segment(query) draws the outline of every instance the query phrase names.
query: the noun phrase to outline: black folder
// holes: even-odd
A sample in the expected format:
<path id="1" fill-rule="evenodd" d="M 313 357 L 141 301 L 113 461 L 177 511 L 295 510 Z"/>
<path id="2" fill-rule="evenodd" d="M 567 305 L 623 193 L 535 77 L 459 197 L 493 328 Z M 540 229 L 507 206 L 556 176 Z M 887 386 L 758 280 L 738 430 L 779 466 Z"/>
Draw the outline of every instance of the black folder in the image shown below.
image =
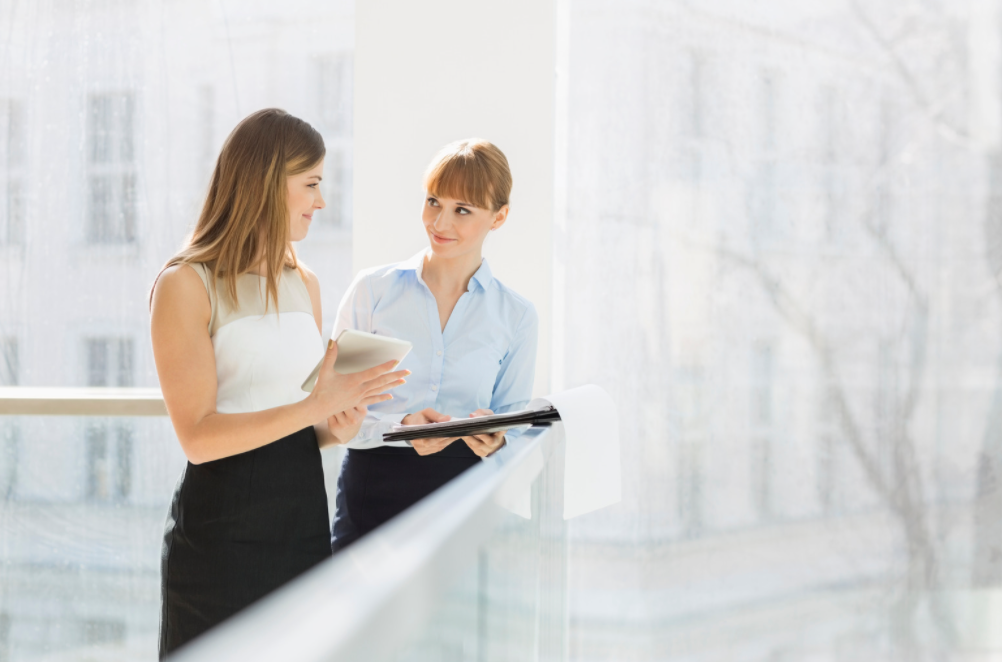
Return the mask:
<path id="1" fill-rule="evenodd" d="M 383 435 L 383 441 L 406 441 L 427 438 L 452 438 L 497 432 L 518 427 L 533 426 L 545 426 L 560 420 L 560 415 L 554 407 L 550 406 L 542 409 L 526 410 L 466 419 L 456 419 L 448 422 L 416 425 L 395 425 L 389 433 Z"/>

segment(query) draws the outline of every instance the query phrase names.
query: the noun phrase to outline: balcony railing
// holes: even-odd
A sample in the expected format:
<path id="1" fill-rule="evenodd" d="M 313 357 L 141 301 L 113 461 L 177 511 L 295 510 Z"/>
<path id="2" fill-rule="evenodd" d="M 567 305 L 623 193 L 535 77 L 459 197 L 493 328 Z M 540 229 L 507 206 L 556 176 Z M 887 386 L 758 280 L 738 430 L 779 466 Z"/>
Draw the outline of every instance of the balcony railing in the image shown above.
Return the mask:
<path id="1" fill-rule="evenodd" d="M 567 620 L 564 606 L 566 561 L 565 528 L 560 509 L 560 463 L 552 461 L 561 451 L 562 432 L 557 428 L 536 428 L 357 543 L 194 644 L 177 660 L 194 661 L 296 660 L 300 661 L 345 660 L 449 659 L 442 654 L 459 653 L 459 659 L 563 659 Z M 530 494 L 534 502 L 529 520 L 509 511 Z"/>
<path id="2" fill-rule="evenodd" d="M 165 416 L 167 412 L 160 389 L 150 388 L 60 388 L 38 387 L 0 387 L 0 415 L 63 416 Z"/>
<path id="3" fill-rule="evenodd" d="M 519 659 L 560 660 L 567 658 L 566 559 L 566 525 L 562 516 L 564 428 L 560 426 L 535 428 L 373 533 L 180 651 L 175 660 L 374 660 Z M 155 389 L 68 389 L 0 388 L 0 420 L 41 420 L 50 416 L 86 416 L 78 428 L 103 420 L 128 422 L 138 416 L 162 416 L 166 413 L 161 396 Z M 144 531 L 167 513 L 168 495 L 161 504 L 146 503 L 142 515 L 149 523 L 128 522 L 150 540 L 132 552 L 134 565 L 142 565 L 145 618 L 147 625 L 140 635 L 125 634 L 105 640 L 89 634 L 81 638 L 79 653 L 86 656 L 133 650 L 144 660 L 157 648 L 152 628 L 157 575 L 156 530 Z M 135 581 L 136 567 L 118 568 Z M 78 550 L 73 554 L 88 558 L 102 555 Z M 118 532 L 126 542 L 136 533 Z M 28 532 L 20 537 L 49 538 Z"/>

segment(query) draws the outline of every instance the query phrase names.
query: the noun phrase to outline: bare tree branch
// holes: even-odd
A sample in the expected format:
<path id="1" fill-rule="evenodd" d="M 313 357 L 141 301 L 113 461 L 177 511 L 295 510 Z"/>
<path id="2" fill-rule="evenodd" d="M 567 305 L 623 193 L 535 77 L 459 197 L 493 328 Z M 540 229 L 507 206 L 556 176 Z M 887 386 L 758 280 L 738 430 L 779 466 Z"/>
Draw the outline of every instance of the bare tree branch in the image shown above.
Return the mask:
<path id="1" fill-rule="evenodd" d="M 849 4 L 854 14 L 868 33 L 887 56 L 910 94 L 929 120 L 933 123 L 944 137 L 958 144 L 973 149 L 977 145 L 968 132 L 946 121 L 944 117 L 948 101 L 952 98 L 949 94 L 939 95 L 942 100 L 939 104 L 930 103 L 919 81 L 891 43 L 882 33 L 862 8 L 857 0 L 850 0 Z"/>

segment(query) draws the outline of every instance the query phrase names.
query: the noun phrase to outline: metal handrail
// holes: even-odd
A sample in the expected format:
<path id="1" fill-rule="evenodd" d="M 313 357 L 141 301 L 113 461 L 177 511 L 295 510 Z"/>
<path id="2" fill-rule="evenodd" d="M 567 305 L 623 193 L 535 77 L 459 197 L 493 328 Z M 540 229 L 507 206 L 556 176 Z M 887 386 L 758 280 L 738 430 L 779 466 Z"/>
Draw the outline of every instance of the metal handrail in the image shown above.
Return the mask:
<path id="1" fill-rule="evenodd" d="M 328 660 L 365 660 L 369 662 L 392 659 L 432 617 L 435 607 L 460 572 L 474 564 L 479 548 L 491 537 L 506 508 L 526 493 L 564 437 L 561 423 L 549 428 L 531 428 L 524 435 L 344 551 L 189 645 L 172 659 L 178 662 L 219 662 L 255 660 L 294 660 L 305 662 Z"/>
<path id="2" fill-rule="evenodd" d="M 161 391 L 156 388 L 74 388 L 52 387 L 0 387 L 0 415 L 57 416 L 166 416 L 167 412 Z"/>

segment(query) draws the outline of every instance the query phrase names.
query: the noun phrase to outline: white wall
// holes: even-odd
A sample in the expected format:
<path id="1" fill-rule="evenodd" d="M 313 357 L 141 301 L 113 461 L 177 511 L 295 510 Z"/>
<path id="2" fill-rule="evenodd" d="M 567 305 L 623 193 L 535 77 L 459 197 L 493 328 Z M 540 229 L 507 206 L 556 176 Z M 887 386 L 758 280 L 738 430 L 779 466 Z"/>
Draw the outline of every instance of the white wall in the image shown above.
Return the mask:
<path id="1" fill-rule="evenodd" d="M 475 136 L 493 141 L 508 157 L 514 181 L 509 222 L 489 238 L 485 251 L 496 277 L 535 303 L 540 316 L 540 341 L 536 375 L 536 393 L 546 392 L 549 386 L 552 268 L 555 18 L 554 0 L 516 0 L 500 3 L 436 0 L 418 3 L 411 0 L 368 0 L 357 4 L 354 109 L 354 270 L 405 259 L 427 244 L 419 218 L 423 200 L 422 177 L 426 165 L 439 147 L 454 140 Z"/>

